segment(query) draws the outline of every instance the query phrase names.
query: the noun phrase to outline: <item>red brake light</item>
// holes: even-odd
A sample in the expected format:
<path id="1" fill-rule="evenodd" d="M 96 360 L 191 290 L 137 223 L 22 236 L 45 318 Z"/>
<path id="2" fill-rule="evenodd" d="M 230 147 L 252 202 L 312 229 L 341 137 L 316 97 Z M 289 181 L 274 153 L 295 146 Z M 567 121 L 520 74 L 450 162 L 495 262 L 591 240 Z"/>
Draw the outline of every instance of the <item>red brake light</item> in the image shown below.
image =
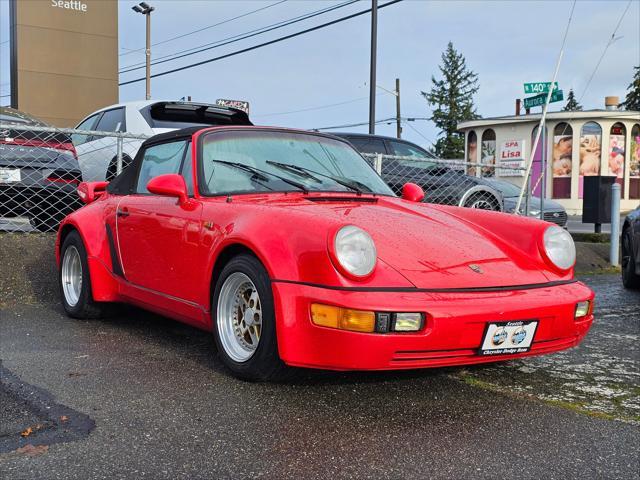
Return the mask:
<path id="1" fill-rule="evenodd" d="M 33 139 L 15 138 L 8 137 L 4 138 L 0 138 L 0 143 L 12 145 L 16 145 L 32 147 L 40 147 L 66 151 L 71 153 L 77 160 L 77 155 L 74 144 L 69 142 L 65 143 L 62 143 L 54 141 L 45 141 L 37 139 Z"/>
<path id="2" fill-rule="evenodd" d="M 75 178 L 65 178 L 50 176 L 46 178 L 46 181 L 54 183 L 65 184 L 75 185 L 79 185 L 81 181 Z"/>

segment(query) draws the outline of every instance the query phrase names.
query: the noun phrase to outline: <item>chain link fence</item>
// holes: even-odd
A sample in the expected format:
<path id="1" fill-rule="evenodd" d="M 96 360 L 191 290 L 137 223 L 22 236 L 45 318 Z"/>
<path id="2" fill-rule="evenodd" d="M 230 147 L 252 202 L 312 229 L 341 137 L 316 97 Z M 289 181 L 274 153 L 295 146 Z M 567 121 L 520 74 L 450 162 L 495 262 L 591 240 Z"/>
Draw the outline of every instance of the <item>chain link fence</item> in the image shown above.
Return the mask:
<path id="1" fill-rule="evenodd" d="M 147 136 L 122 133 L 91 131 L 0 123 L 0 231 L 30 231 L 51 232 L 56 231 L 61 220 L 82 205 L 77 193 L 77 187 L 81 181 L 109 181 L 128 165 Z M 502 211 L 507 211 L 501 183 L 516 189 L 510 180 L 522 180 L 525 168 L 468 163 L 462 161 L 429 159 L 415 157 L 365 154 L 365 158 L 399 196 L 405 183 L 414 182 L 425 190 L 425 202 Z M 529 199 L 525 196 L 524 209 L 528 207 Z"/>
<path id="2" fill-rule="evenodd" d="M 30 231 L 51 232 L 56 231 L 61 220 L 82 205 L 77 193 L 77 187 L 81 181 L 91 181 L 110 180 L 130 163 L 146 136 L 109 132 L 90 131 L 34 126 L 26 126 L 10 123 L 0 123 L 0 231 Z"/>
<path id="3" fill-rule="evenodd" d="M 488 164 L 470 163 L 459 160 L 429 159 L 418 157 L 375 154 L 364 154 L 365 159 L 369 162 L 396 194 L 400 195 L 404 183 L 412 182 L 422 187 L 425 193 L 425 202 L 498 211 L 510 211 L 510 206 L 505 204 L 505 197 L 512 198 L 514 193 L 518 194 L 526 169 L 522 167 Z M 523 198 L 523 213 L 530 203 L 530 193 Z"/>

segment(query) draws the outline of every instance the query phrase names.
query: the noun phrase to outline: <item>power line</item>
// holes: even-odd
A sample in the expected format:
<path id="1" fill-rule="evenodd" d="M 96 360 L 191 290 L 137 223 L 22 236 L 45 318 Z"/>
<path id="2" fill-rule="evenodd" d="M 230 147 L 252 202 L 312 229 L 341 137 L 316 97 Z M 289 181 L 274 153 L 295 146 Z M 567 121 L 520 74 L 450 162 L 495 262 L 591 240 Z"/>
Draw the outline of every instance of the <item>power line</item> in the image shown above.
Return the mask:
<path id="1" fill-rule="evenodd" d="M 423 134 L 417 129 L 409 122 L 407 121 L 402 121 L 402 124 L 405 125 L 409 126 L 411 129 L 428 142 L 433 146 L 436 147 L 435 143 Z M 436 156 L 432 154 L 433 158 L 437 158 Z"/>
<path id="2" fill-rule="evenodd" d="M 349 0 L 344 3 L 325 8 L 272 24 L 240 34 L 234 35 L 220 40 L 195 47 L 193 47 L 159 57 L 151 63 L 154 65 L 164 63 L 193 55 L 233 43 L 265 33 L 297 23 L 352 4 L 359 0 Z M 118 74 L 126 73 L 144 68 L 145 62 L 125 66 Z"/>
<path id="3" fill-rule="evenodd" d="M 326 104 L 314 107 L 310 107 L 296 110 L 281 112 L 277 112 L 258 115 L 253 115 L 252 118 L 259 118 L 292 114 L 330 108 L 343 105 L 357 102 L 368 99 L 370 97 L 361 97 L 335 103 L 330 104 Z M 376 95 L 379 96 L 384 94 L 382 92 Z"/>
<path id="4" fill-rule="evenodd" d="M 578 101 L 581 102 L 585 95 L 600 65 L 608 49 L 616 40 L 615 35 L 633 0 L 629 0 L 629 1 L 623 13 L 620 17 L 613 32 L 606 45 L 593 71 L 590 76 L 588 81 L 582 94 Z"/>
<path id="5" fill-rule="evenodd" d="M 281 112 L 270 113 L 259 115 L 254 115 L 253 118 L 262 118 L 266 117 L 279 116 L 291 114 L 311 111 L 329 108 L 357 102 L 367 99 L 369 97 L 360 97 L 354 99 L 336 103 L 323 105 L 322 106 L 312 107 L 296 110 Z"/>
<path id="6" fill-rule="evenodd" d="M 363 122 L 357 123 L 325 127 L 318 128 L 314 128 L 311 130 L 318 131 L 333 130 L 337 129 L 348 128 L 367 125 L 369 124 L 368 120 L 367 122 Z M 390 121 L 395 121 L 397 117 L 392 117 L 386 118 L 384 119 L 376 120 L 376 124 L 384 123 Z"/>
<path id="7" fill-rule="evenodd" d="M 154 78 L 174 73 L 199 66 L 238 55 L 244 53 L 286 40 L 317 30 L 369 13 L 372 9 L 367 9 L 362 11 L 313 27 L 288 35 L 260 44 L 223 55 L 198 62 L 181 67 L 158 73 L 151 75 L 151 78 Z M 119 83 L 119 86 L 145 81 L 146 77 L 142 77 L 132 80 Z M 393 0 L 378 7 L 380 9 L 398 3 L 403 0 Z"/>
<path id="8" fill-rule="evenodd" d="M 197 29 L 193 31 L 182 34 L 153 44 L 151 46 L 155 46 L 167 43 L 211 28 L 236 20 L 275 6 L 285 2 L 286 0 L 281 0 L 274 3 L 257 9 L 235 17 L 230 18 L 220 22 Z M 118 56 L 124 56 L 133 53 L 146 50 L 143 48 L 139 48 L 137 49 L 129 49 L 129 51 L 121 54 Z"/>

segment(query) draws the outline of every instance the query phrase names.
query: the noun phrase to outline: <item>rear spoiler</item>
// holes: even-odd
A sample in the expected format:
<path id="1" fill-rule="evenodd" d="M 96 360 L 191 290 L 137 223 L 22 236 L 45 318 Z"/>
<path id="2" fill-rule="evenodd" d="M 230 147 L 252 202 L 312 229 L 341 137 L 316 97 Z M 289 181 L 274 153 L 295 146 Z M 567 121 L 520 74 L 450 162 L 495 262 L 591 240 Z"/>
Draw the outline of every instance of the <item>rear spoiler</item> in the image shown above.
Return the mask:
<path id="1" fill-rule="evenodd" d="M 110 182 L 101 181 L 99 182 L 81 182 L 77 189 L 78 194 L 81 200 L 86 204 L 93 202 L 97 198 L 104 194 L 109 183 Z"/>

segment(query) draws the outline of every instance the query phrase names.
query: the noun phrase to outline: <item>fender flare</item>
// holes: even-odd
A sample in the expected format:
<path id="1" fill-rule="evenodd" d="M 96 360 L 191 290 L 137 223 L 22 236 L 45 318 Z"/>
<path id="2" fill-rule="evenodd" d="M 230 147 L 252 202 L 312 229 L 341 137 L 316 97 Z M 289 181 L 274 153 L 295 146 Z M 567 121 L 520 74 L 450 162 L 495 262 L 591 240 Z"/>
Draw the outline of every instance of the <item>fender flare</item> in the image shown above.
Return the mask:
<path id="1" fill-rule="evenodd" d="M 498 203 L 500 212 L 504 211 L 504 204 L 502 195 L 496 190 L 486 185 L 476 185 L 465 192 L 461 198 L 458 206 L 463 207 L 470 196 L 476 193 L 487 193 L 494 197 Z"/>

